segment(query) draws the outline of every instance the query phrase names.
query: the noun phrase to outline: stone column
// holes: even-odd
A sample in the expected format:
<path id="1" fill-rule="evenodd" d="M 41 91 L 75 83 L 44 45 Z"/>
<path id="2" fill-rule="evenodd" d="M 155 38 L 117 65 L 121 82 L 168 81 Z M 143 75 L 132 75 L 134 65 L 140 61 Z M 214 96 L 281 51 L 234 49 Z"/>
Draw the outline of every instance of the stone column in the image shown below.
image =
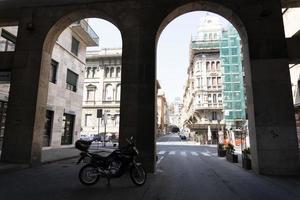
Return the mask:
<path id="1" fill-rule="evenodd" d="M 156 87 L 155 66 L 155 37 L 153 33 L 151 37 L 146 37 L 152 34 L 146 30 L 146 26 L 140 25 L 136 25 L 126 29 L 123 33 L 123 51 L 122 72 L 121 105 L 120 109 L 121 113 L 120 128 L 120 144 L 121 146 L 125 145 L 125 139 L 134 136 L 136 140 L 137 146 L 141 154 L 140 155 L 141 161 L 148 172 L 154 172 L 155 168 L 155 158 L 156 154 L 155 137 L 156 99 L 156 92 L 155 85 Z"/>
<path id="2" fill-rule="evenodd" d="M 44 40 L 42 31 L 36 26 L 33 30 L 30 26 L 32 22 L 32 18 L 26 16 L 31 16 L 31 12 L 24 11 L 22 19 L 19 23 L 19 27 L 17 40 L 17 44 L 14 58 L 14 62 L 11 73 L 11 82 L 8 106 L 4 140 L 1 157 L 2 161 L 17 163 L 26 163 L 32 165 L 39 164 L 41 159 L 42 139 L 42 133 L 44 126 L 48 86 L 49 69 L 41 68 L 42 55 L 46 59 L 43 61 L 50 63 L 50 55 L 43 55 L 42 50 Z M 44 20 L 42 24 L 47 24 Z"/>
<path id="3" fill-rule="evenodd" d="M 259 16 L 255 16 L 249 13 L 249 17 L 246 20 L 249 42 L 250 60 L 251 68 L 245 68 L 246 72 L 247 91 L 250 137 L 252 161 L 255 171 L 261 174 L 282 175 L 290 175 L 299 173 L 299 156 L 295 123 L 295 116 L 293 106 L 290 77 L 288 63 L 286 45 L 282 20 L 280 2 L 271 1 L 257 9 L 261 9 Z M 253 12 L 245 7 L 244 15 L 248 17 L 247 12 Z"/>

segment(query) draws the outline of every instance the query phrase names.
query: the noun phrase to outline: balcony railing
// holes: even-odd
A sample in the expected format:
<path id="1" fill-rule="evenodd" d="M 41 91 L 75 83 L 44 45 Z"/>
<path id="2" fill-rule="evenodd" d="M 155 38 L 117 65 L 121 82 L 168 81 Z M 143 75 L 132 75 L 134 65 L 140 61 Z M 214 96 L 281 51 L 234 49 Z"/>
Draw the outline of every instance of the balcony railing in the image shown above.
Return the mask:
<path id="1" fill-rule="evenodd" d="M 199 40 L 199 38 L 192 38 L 192 40 L 191 45 L 192 49 L 219 49 L 220 47 L 220 41 L 218 40 Z"/>
<path id="2" fill-rule="evenodd" d="M 99 37 L 93 29 L 91 28 L 86 20 L 82 20 L 74 22 L 71 26 L 74 31 L 79 31 L 78 34 L 84 34 L 86 38 L 86 43 L 87 41 L 88 46 L 98 46 L 99 44 Z M 81 30 L 77 30 L 79 27 Z M 81 31 L 82 29 L 84 31 Z"/>

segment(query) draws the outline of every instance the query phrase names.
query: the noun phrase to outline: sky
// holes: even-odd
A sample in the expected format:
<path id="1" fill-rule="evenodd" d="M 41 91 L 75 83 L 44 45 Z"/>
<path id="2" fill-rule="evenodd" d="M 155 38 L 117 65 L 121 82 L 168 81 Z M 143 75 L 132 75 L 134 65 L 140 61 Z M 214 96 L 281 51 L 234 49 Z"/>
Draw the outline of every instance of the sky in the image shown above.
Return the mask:
<path id="1" fill-rule="evenodd" d="M 192 35 L 196 35 L 201 18 L 209 13 L 207 12 L 202 12 L 198 11 L 196 12 L 192 12 L 179 16 L 169 23 L 162 32 L 158 41 L 157 48 L 157 77 L 168 101 L 170 103 L 177 97 L 182 98 L 184 86 L 187 78 L 187 71 L 189 60 L 189 46 Z M 89 19 L 89 23 L 94 30 L 100 37 L 100 48 L 113 48 L 122 47 L 122 40 L 120 32 L 112 23 L 99 19 Z M 227 22 L 224 18 L 220 17 L 221 24 Z M 210 13 L 209 14 L 213 16 L 216 14 Z"/>

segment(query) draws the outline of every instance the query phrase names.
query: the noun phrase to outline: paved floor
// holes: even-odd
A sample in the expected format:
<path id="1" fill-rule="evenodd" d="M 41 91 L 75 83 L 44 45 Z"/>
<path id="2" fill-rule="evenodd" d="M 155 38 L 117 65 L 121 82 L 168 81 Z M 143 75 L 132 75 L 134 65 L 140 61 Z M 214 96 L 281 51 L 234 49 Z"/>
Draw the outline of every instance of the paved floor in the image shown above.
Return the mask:
<path id="1" fill-rule="evenodd" d="M 223 158 L 216 157 L 216 148 L 212 146 L 186 145 L 165 145 L 157 145 L 158 160 L 156 174 L 149 174 L 147 182 L 143 187 L 136 187 L 131 181 L 128 174 L 119 179 L 112 179 L 110 188 L 106 186 L 106 180 L 102 179 L 95 185 L 90 187 L 81 185 L 78 179 L 78 171 L 82 165 L 75 165 L 76 159 L 57 162 L 37 167 L 4 174 L 0 174 L 0 200 L 22 200 L 26 199 L 35 200 L 58 200 L 62 199 L 67 200 L 86 200 L 101 199 L 118 200 L 122 199 L 135 200 L 218 200 L 253 200 L 293 200 L 300 199 L 300 178 L 285 178 L 261 176 L 255 174 L 251 171 L 247 171 L 236 165 L 228 162 Z"/>

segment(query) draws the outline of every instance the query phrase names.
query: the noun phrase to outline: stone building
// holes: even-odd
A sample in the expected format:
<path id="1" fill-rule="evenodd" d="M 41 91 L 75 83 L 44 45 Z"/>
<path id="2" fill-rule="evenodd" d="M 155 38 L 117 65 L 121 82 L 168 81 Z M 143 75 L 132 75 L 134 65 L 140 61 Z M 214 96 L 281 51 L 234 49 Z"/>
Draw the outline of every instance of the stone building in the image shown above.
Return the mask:
<path id="1" fill-rule="evenodd" d="M 98 46 L 99 39 L 95 32 L 90 28 L 86 20 L 82 20 L 74 23 L 64 30 L 59 37 L 54 48 L 52 53 L 51 68 L 49 80 L 49 85 L 46 116 L 46 123 L 44 133 L 44 146 L 58 147 L 62 146 L 71 145 L 80 137 L 81 123 L 81 110 L 83 95 L 83 91 L 84 71 L 86 63 L 86 48 L 92 46 Z"/>
<path id="2" fill-rule="evenodd" d="M 181 120 L 182 119 L 181 117 L 182 113 L 181 110 L 183 106 L 182 102 L 180 97 L 176 97 L 170 104 L 169 109 L 169 123 L 171 126 L 175 126 L 181 129 L 182 131 L 182 124 L 183 124 Z M 169 131 L 171 131 L 170 129 Z"/>
<path id="3" fill-rule="evenodd" d="M 222 32 L 222 28 L 218 18 L 214 16 L 205 16 L 200 23 L 197 36 L 192 37 L 190 48 L 190 65 L 187 71 L 188 76 L 183 97 L 184 106 L 183 113 L 185 113 L 184 120 L 184 126 L 190 129 L 192 136 L 196 134 L 201 143 L 217 143 L 218 137 L 218 132 L 224 127 L 223 112 L 222 81 L 222 73 L 221 66 L 219 42 Z"/>
<path id="4" fill-rule="evenodd" d="M 81 134 L 90 137 L 92 137 L 97 134 L 106 132 L 108 136 L 112 136 L 118 138 L 119 132 L 120 110 L 121 86 L 121 65 L 122 51 L 121 47 L 116 49 L 105 49 L 88 51 L 86 60 L 87 64 L 85 68 L 85 74 L 83 92 L 82 114 L 82 118 L 81 122 L 82 130 Z M 102 109 L 102 117 L 97 119 L 97 110 Z"/>
<path id="5" fill-rule="evenodd" d="M 158 89 L 157 94 L 157 135 L 162 135 L 167 133 L 168 131 L 169 119 L 168 104 L 165 95 L 164 91 L 161 88 L 161 87 L 158 80 L 157 83 L 158 86 L 157 91 Z"/>
<path id="6" fill-rule="evenodd" d="M 86 20 L 82 20 L 74 23 L 69 26 L 61 33 L 56 42 L 53 49 L 51 58 L 50 69 L 49 84 L 47 101 L 46 120 L 43 132 L 43 147 L 45 148 L 49 147 L 54 148 L 71 145 L 79 138 L 81 125 L 81 114 L 82 94 L 84 74 L 86 48 L 89 46 L 98 46 L 98 37 L 89 26 Z M 7 108 L 6 107 L 5 99 L 7 102 L 10 85 L 9 80 L 6 84 L 0 81 L 0 86 L 1 94 L 5 94 L 6 96 L 0 100 L 0 107 L 2 108 L 0 117 L 2 121 L 5 120 L 6 113 L 2 110 Z M 14 47 L 13 42 L 8 42 L 4 40 L 0 40 L 1 44 L 0 46 L 2 51 L 14 51 Z M 2 33 L 5 33 L 4 37 L 10 33 L 12 33 L 9 40 L 13 41 L 12 36 L 14 34 L 16 38 L 17 27 L 2 28 Z M 0 126 L 4 129 L 4 125 Z"/>

